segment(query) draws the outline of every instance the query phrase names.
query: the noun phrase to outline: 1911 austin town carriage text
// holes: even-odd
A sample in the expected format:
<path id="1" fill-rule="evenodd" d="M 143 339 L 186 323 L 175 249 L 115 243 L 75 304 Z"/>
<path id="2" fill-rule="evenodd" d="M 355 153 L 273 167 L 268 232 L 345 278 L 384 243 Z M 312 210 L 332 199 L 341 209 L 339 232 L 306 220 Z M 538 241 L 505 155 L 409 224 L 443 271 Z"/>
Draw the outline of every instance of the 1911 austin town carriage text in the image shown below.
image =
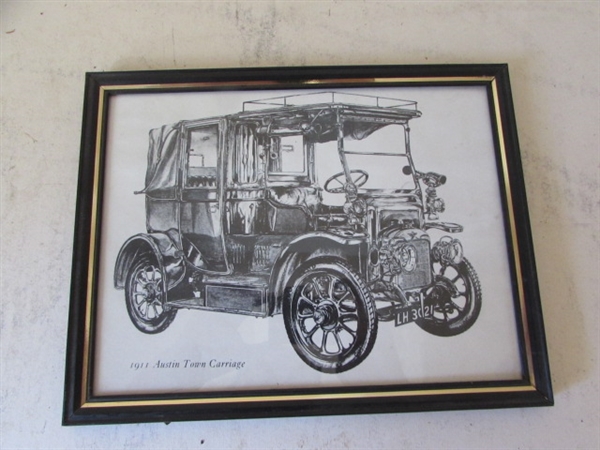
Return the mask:
<path id="1" fill-rule="evenodd" d="M 463 226 L 438 220 L 446 205 L 437 190 L 446 183 L 445 175 L 415 167 L 411 153 L 410 122 L 422 116 L 414 101 L 335 92 L 319 92 L 244 102 L 244 111 L 226 116 L 184 121 L 151 130 L 145 188 L 137 194 L 145 195 L 147 230 L 128 239 L 119 252 L 114 275 L 115 287 L 124 289 L 127 310 L 134 325 L 143 333 L 158 333 L 170 326 L 180 308 L 217 311 L 266 317 L 282 314 L 289 340 L 301 359 L 314 369 L 329 373 L 344 372 L 362 363 L 375 344 L 379 322 L 395 322 L 396 326 L 414 322 L 426 331 L 441 336 L 453 336 L 468 330 L 478 317 L 482 301 L 480 281 L 457 236 Z M 319 179 L 321 161 L 326 161 L 336 172 L 323 181 Z M 427 232 L 433 228 L 448 233 L 435 242 Z M 324 193 L 330 194 L 331 202 L 324 200 Z"/>

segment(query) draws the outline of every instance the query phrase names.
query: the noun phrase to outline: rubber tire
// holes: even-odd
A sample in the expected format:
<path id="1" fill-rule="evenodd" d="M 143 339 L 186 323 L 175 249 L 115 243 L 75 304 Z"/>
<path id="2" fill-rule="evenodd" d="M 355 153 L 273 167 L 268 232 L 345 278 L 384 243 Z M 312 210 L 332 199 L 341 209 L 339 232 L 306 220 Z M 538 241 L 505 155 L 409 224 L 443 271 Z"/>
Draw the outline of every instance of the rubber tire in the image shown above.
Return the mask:
<path id="1" fill-rule="evenodd" d="M 363 280 L 355 271 L 342 261 L 327 259 L 318 259 L 302 264 L 292 275 L 286 284 L 283 308 L 284 320 L 288 337 L 295 351 L 306 364 L 319 371 L 326 373 L 339 373 L 352 369 L 361 363 L 369 354 L 372 349 L 376 339 L 378 323 L 373 300 Z M 338 280 L 343 282 L 345 288 L 351 292 L 356 306 L 356 335 L 354 341 L 338 355 L 330 355 L 324 354 L 317 349 L 313 342 L 307 342 L 298 328 L 303 325 L 297 321 L 298 305 L 298 298 L 307 281 L 317 274 L 326 275 L 334 275 Z M 328 302 L 332 304 L 329 299 L 321 298 L 318 303 Z M 324 341 L 329 338 L 323 337 L 322 347 Z M 336 325 L 340 327 L 341 320 Z M 338 338 L 340 333 L 335 333 Z"/>
<path id="2" fill-rule="evenodd" d="M 127 310 L 130 318 L 135 327 L 142 332 L 149 334 L 156 334 L 165 330 L 173 321 L 177 313 L 177 309 L 167 309 L 163 306 L 161 313 L 157 317 L 150 319 L 144 317 L 135 304 L 133 293 L 135 279 L 144 268 L 150 267 L 154 267 L 161 276 L 164 277 L 154 255 L 149 254 L 145 254 L 140 256 L 133 262 L 128 271 L 126 279 L 125 290 L 125 297 Z M 162 297 L 161 301 L 163 305 L 166 303 L 166 292 L 164 292 L 164 285 L 160 281 L 160 294 Z"/>
<path id="3" fill-rule="evenodd" d="M 423 318 L 416 321 L 417 325 L 426 331 L 434 335 L 445 337 L 458 335 L 469 329 L 476 321 L 480 313 L 482 302 L 482 297 L 480 281 L 474 269 L 469 261 L 464 257 L 462 262 L 456 265 L 451 265 L 461 277 L 465 284 L 466 289 L 465 292 L 469 291 L 469 298 L 464 313 L 462 313 L 456 318 L 449 321 L 437 320 L 434 318 Z M 436 275 L 437 278 L 442 276 Z"/>

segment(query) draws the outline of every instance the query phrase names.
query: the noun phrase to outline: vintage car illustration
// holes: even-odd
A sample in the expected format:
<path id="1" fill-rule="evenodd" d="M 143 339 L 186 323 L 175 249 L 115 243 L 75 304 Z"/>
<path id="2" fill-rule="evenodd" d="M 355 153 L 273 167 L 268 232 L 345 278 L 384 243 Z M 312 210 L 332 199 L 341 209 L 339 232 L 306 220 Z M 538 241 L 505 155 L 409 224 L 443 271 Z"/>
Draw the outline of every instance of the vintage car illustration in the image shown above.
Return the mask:
<path id="1" fill-rule="evenodd" d="M 396 326 L 413 322 L 434 335 L 451 336 L 464 332 L 475 323 L 481 309 L 481 288 L 476 272 L 464 255 L 461 241 L 451 236 L 463 230 L 459 224 L 438 221 L 446 206 L 436 190 L 446 182 L 445 175 L 420 171 L 415 167 L 411 153 L 409 121 L 421 116 L 417 102 L 338 92 L 320 92 L 245 102 L 241 113 L 183 122 L 151 130 L 145 188 L 146 214 L 147 231 L 128 238 L 118 254 L 114 277 L 115 287 L 124 289 L 127 309 L 133 324 L 144 333 L 160 333 L 170 325 L 181 307 L 266 317 L 282 315 L 291 345 L 306 365 L 326 373 L 339 373 L 356 367 L 369 355 L 376 339 L 379 322 L 394 322 Z M 442 237 L 433 241 L 433 229 Z"/>

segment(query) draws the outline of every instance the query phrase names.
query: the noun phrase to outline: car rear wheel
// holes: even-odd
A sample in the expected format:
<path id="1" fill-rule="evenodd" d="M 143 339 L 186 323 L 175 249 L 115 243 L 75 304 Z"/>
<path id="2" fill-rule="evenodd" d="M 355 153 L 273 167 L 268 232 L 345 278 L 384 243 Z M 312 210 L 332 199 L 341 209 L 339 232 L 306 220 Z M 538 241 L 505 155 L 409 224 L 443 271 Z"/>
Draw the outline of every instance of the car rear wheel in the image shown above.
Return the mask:
<path id="1" fill-rule="evenodd" d="M 352 269 L 342 262 L 331 260 L 320 260 L 303 264 L 292 275 L 286 287 L 286 296 L 283 307 L 284 320 L 288 336 L 293 347 L 302 360 L 314 369 L 327 373 L 337 373 L 349 370 L 362 362 L 369 354 L 374 344 L 377 333 L 377 320 L 373 301 L 362 279 Z"/>
<path id="2" fill-rule="evenodd" d="M 173 321 L 177 312 L 177 309 L 169 309 L 166 305 L 166 293 L 164 289 L 164 275 L 154 255 L 145 254 L 136 259 L 128 271 L 125 289 L 127 311 L 134 325 L 142 332 L 152 334 L 163 332 Z"/>

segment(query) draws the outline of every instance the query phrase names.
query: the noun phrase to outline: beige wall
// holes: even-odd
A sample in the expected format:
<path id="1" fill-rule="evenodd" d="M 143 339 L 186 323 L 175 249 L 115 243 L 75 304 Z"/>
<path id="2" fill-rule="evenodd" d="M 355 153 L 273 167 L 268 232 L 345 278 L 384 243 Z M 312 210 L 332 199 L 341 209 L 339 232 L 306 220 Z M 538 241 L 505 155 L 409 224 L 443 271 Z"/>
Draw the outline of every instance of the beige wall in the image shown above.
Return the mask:
<path id="1" fill-rule="evenodd" d="M 598 348 L 599 130 L 599 4 L 595 2 L 252 2 L 48 2 L 2 1 L 0 8 L 2 202 L 1 434 L 1 448 L 482 448 L 598 448 L 599 394 Z M 89 71 L 304 65 L 444 63 L 481 63 L 509 62 L 526 181 L 557 406 L 550 408 L 218 422 L 60 428 L 65 345 L 84 74 Z"/>

